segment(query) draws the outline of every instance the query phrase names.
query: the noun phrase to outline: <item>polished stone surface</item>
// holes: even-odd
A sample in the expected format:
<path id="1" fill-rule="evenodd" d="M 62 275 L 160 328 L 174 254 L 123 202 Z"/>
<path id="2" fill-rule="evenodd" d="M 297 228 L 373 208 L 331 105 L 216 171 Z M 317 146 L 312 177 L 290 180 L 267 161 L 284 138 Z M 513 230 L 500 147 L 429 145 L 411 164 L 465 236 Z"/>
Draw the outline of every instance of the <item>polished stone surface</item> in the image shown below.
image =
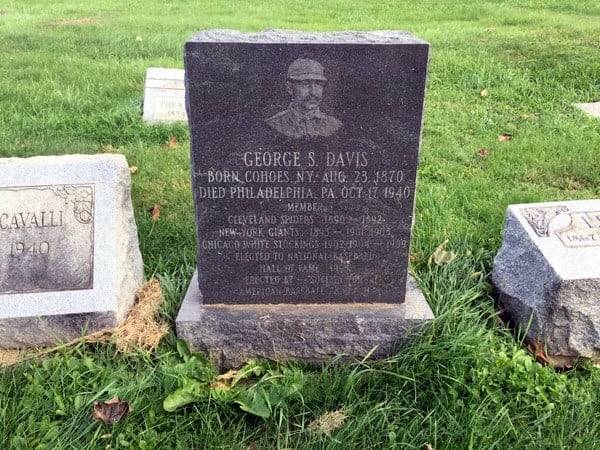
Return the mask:
<path id="1" fill-rule="evenodd" d="M 192 172 L 197 227 L 199 286 L 206 304 L 319 303 L 403 303 L 405 294 L 428 57 L 429 45 L 407 33 L 390 31 L 368 32 L 308 33 L 274 30 L 248 34 L 227 30 L 213 30 L 200 33 L 186 43 L 185 56 L 187 104 L 191 138 Z"/>

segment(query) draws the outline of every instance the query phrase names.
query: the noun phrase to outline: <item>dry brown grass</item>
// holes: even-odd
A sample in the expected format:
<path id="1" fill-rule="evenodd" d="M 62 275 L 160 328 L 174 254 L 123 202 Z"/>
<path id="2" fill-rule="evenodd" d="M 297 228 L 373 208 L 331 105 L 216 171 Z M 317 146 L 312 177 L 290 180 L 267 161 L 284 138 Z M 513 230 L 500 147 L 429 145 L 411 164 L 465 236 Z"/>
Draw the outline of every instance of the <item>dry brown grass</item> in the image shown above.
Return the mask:
<path id="1" fill-rule="evenodd" d="M 10 366 L 25 360 L 42 357 L 53 353 L 61 349 L 79 344 L 83 341 L 87 344 L 114 343 L 119 350 L 126 353 L 133 352 L 136 348 L 152 352 L 156 350 L 160 341 L 169 332 L 169 326 L 161 320 L 158 313 L 160 307 L 164 300 L 160 283 L 157 279 L 152 279 L 141 287 L 136 293 L 136 301 L 125 320 L 115 328 L 102 330 L 74 340 L 57 347 L 42 349 L 28 349 L 24 350 L 12 349 L 0 349 L 0 366 Z"/>

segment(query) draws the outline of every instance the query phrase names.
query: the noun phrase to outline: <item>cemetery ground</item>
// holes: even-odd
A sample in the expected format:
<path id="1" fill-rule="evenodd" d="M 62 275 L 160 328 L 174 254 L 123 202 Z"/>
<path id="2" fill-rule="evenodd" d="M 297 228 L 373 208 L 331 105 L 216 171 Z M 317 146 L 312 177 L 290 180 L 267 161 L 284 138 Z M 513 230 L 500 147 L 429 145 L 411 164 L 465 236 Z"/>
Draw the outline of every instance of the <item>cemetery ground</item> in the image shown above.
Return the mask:
<path id="1" fill-rule="evenodd" d="M 165 298 L 158 318 L 171 325 L 195 266 L 194 216 L 190 185 L 188 132 L 186 124 L 150 125 L 141 122 L 141 110 L 144 76 L 148 67 L 182 67 L 182 44 L 199 29 L 228 28 L 252 31 L 268 28 L 319 30 L 406 29 L 432 44 L 410 266 L 437 318 L 415 334 L 411 342 L 383 361 L 335 360 L 322 367 L 252 363 L 234 377 L 220 375 L 199 355 L 192 355 L 170 332 L 153 353 L 140 348 L 125 352 L 108 343 L 66 345 L 0 369 L 0 447 L 5 448 L 394 448 L 597 448 L 600 431 L 600 371 L 587 362 L 559 371 L 544 365 L 543 349 L 529 349 L 498 320 L 488 275 L 499 246 L 507 204 L 600 197 L 599 123 L 571 105 L 598 101 L 600 10 L 597 2 L 582 0 L 546 1 L 431 1 L 410 5 L 392 1 L 264 2 L 111 1 L 3 2 L 0 6 L 0 76 L 0 151 L 1 157 L 111 152 L 124 154 L 132 168 L 133 198 L 146 276 L 160 280 Z M 94 405 L 116 397 L 128 402 L 130 413 L 113 424 L 91 419 Z M 171 395 L 185 385 L 193 402 L 175 409 L 187 399 Z"/>

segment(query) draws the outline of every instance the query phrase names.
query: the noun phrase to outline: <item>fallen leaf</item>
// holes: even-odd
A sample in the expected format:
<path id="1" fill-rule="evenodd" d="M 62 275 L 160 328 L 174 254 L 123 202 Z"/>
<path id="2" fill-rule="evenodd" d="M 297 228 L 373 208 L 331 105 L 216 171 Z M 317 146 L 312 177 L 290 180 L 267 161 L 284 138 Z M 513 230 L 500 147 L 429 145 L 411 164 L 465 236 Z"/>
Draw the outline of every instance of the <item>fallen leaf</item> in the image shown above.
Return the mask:
<path id="1" fill-rule="evenodd" d="M 548 364 L 549 361 L 546 354 L 544 349 L 544 345 L 538 340 L 532 339 L 530 344 L 527 345 L 527 347 L 537 360 L 539 362 L 544 365 Z"/>
<path id="2" fill-rule="evenodd" d="M 173 136 L 166 145 L 163 146 L 163 149 L 171 149 L 176 148 L 178 144 L 176 136 Z"/>
<path id="3" fill-rule="evenodd" d="M 160 205 L 156 204 L 152 206 L 149 211 L 151 216 L 152 221 L 156 221 L 159 219 L 161 211 L 160 210 Z"/>
<path id="4" fill-rule="evenodd" d="M 143 38 L 141 36 L 137 35 L 135 39 L 135 40 L 139 42 L 143 41 Z"/>
<path id="5" fill-rule="evenodd" d="M 424 447 L 424 450 L 436 450 L 428 443 L 426 443 Z"/>
<path id="6" fill-rule="evenodd" d="M 130 174 L 134 175 L 133 174 L 137 173 L 138 169 L 138 167 L 136 166 L 132 166 L 129 168 Z"/>
<path id="7" fill-rule="evenodd" d="M 218 375 L 216 379 L 219 381 L 225 381 L 233 379 L 237 375 L 237 371 L 233 370 L 230 370 L 224 374 Z"/>
<path id="8" fill-rule="evenodd" d="M 483 97 L 487 97 L 489 94 L 489 92 L 487 88 L 486 88 L 484 89 L 480 92 L 481 97 L 482 96 Z"/>
<path id="9" fill-rule="evenodd" d="M 480 157 L 485 159 L 486 158 L 489 156 L 489 152 L 487 149 L 483 148 L 482 148 L 478 150 L 476 154 Z"/>
<path id="10" fill-rule="evenodd" d="M 93 420 L 100 420 L 106 424 L 111 425 L 120 421 L 129 413 L 130 409 L 128 402 L 120 400 L 118 396 L 112 399 L 101 403 L 95 401 L 93 405 L 94 411 L 92 417 Z"/>
<path id="11" fill-rule="evenodd" d="M 456 255 L 454 252 L 446 250 L 446 245 L 450 241 L 446 240 L 441 244 L 439 245 L 429 258 L 428 263 L 429 265 L 433 261 L 436 265 L 440 265 L 449 263 L 455 259 Z"/>
<path id="12" fill-rule="evenodd" d="M 8 14 L 8 10 L 4 9 L 3 8 L 0 12 L 1 15 L 6 15 Z"/>
<path id="13" fill-rule="evenodd" d="M 409 258 L 411 263 L 414 263 L 421 259 L 423 255 L 419 252 L 413 253 L 411 251 Z"/>
<path id="14" fill-rule="evenodd" d="M 536 117 L 535 114 L 521 114 L 521 116 L 520 117 L 525 120 L 532 119 Z"/>
<path id="15" fill-rule="evenodd" d="M 486 28 L 486 30 L 485 31 L 489 33 L 493 33 L 497 30 L 495 28 L 491 27 L 490 28 Z"/>
<path id="16" fill-rule="evenodd" d="M 310 423 L 308 427 L 312 432 L 314 434 L 322 433 L 331 438 L 331 433 L 342 426 L 346 420 L 347 416 L 342 409 L 334 411 L 325 413 L 317 419 Z"/>
<path id="17" fill-rule="evenodd" d="M 110 144 L 107 145 L 103 147 L 103 151 L 107 153 L 113 153 L 117 150 Z"/>
<path id="18" fill-rule="evenodd" d="M 499 135 L 498 138 L 501 141 L 510 141 L 513 137 L 513 135 L 509 133 L 503 133 Z"/>

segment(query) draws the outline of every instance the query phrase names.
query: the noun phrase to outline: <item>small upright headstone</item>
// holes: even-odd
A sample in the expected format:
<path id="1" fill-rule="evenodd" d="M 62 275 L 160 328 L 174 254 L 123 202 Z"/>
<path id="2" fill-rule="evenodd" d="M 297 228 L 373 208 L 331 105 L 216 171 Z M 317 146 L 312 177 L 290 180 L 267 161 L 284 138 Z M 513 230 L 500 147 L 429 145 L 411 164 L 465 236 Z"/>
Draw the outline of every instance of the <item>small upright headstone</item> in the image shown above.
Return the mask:
<path id="1" fill-rule="evenodd" d="M 129 167 L 123 155 L 69 155 L 63 156 L 0 159 L 0 347 L 25 347 L 54 344 L 77 338 L 84 333 L 112 327 L 124 319 L 143 280 L 143 268 L 131 203 Z"/>
<path id="2" fill-rule="evenodd" d="M 185 106 L 184 70 L 178 69 L 156 68 L 148 68 L 146 76 L 144 91 L 143 116 L 144 121 L 150 123 L 170 123 L 180 121 L 187 121 Z"/>
<path id="3" fill-rule="evenodd" d="M 508 207 L 502 246 L 495 259 L 492 277 L 499 296 L 499 305 L 527 334 L 528 338 L 541 343 L 551 361 L 557 365 L 570 364 L 579 357 L 600 360 L 600 200 L 587 200 L 545 203 L 512 205 Z"/>
<path id="4" fill-rule="evenodd" d="M 186 87 L 191 140 L 192 174 L 196 211 L 198 275 L 192 282 L 177 321 L 177 332 L 195 347 L 211 352 L 223 365 L 237 365 L 250 357 L 319 360 L 341 353 L 363 356 L 378 345 L 377 355 L 384 355 L 403 337 L 409 327 L 431 318 L 431 311 L 412 279 L 406 286 L 429 45 L 404 31 L 313 33 L 271 30 L 252 35 L 226 30 L 199 32 L 185 47 Z"/>

